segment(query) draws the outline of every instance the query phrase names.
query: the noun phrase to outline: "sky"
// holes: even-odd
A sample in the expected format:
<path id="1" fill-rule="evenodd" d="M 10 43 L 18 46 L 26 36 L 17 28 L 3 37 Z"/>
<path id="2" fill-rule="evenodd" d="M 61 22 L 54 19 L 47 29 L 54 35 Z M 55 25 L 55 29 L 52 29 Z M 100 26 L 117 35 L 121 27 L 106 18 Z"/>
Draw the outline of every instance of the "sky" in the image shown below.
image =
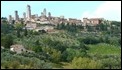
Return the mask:
<path id="1" fill-rule="evenodd" d="M 40 16 L 42 11 L 43 11 L 44 8 L 46 8 L 47 13 L 50 12 L 51 12 L 51 15 L 57 17 L 64 16 L 66 18 L 76 18 L 81 20 L 85 17 L 86 18 L 104 18 L 108 20 L 112 20 L 121 21 L 121 1 L 1 1 L 1 17 L 7 17 L 7 19 L 9 15 L 12 15 L 13 18 L 15 15 L 14 13 L 16 9 L 18 11 L 19 17 L 23 17 L 23 12 L 27 12 L 27 5 L 30 5 L 31 7 L 31 12 L 32 16 L 34 14 L 38 14 L 38 16 Z"/>

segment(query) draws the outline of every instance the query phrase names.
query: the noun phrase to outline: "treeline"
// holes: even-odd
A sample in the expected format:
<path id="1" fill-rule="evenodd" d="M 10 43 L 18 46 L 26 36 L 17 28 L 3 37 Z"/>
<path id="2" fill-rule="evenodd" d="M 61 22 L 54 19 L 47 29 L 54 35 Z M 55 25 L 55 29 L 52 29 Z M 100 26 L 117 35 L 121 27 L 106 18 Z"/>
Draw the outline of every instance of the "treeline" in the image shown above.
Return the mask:
<path id="1" fill-rule="evenodd" d="M 69 24 L 70 23 L 64 24 L 66 23 L 60 23 L 62 24 L 57 24 L 57 29 L 62 30 L 60 29 L 66 30 L 72 32 L 76 32 L 80 29 L 83 29 L 83 26 L 81 25 L 76 25 L 75 23 Z"/>
<path id="2" fill-rule="evenodd" d="M 109 24 L 106 20 L 103 24 L 103 22 L 94 26 L 88 25 L 85 26 L 81 25 L 77 25 L 74 23 L 71 24 L 67 23 L 68 24 L 64 23 L 57 24 L 57 27 L 56 28 L 60 30 L 63 29 L 61 30 L 66 30 L 72 32 L 85 31 L 83 30 L 87 31 L 86 30 L 89 32 L 103 31 L 108 33 L 111 34 L 116 34 L 121 33 L 121 22 L 113 21 L 110 23 Z"/>

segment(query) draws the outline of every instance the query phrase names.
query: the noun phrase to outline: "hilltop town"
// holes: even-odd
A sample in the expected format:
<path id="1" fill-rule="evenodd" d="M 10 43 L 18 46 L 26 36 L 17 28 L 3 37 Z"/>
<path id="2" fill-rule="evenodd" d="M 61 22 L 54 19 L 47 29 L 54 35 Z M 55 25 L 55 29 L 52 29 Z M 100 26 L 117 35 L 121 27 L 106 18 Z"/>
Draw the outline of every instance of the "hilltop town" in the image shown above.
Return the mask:
<path id="1" fill-rule="evenodd" d="M 23 21 L 24 24 L 26 24 L 25 28 L 27 28 L 29 30 L 33 30 L 37 31 L 42 30 L 48 31 L 46 30 L 53 30 L 55 26 L 59 25 L 57 24 L 65 23 L 65 25 L 68 24 L 72 25 L 70 24 L 75 24 L 80 26 L 84 26 L 84 29 L 87 25 L 90 26 L 96 26 L 96 25 L 101 23 L 105 21 L 107 21 L 103 18 L 83 18 L 83 22 L 81 19 L 71 18 L 66 19 L 64 16 L 56 17 L 52 15 L 51 16 L 51 12 L 48 12 L 48 14 L 45 7 L 42 13 L 41 11 L 41 15 L 35 14 L 33 15 L 31 12 L 31 6 L 29 5 L 27 5 L 27 10 L 26 14 L 24 11 L 23 16 L 23 18 L 19 18 L 18 11 L 15 11 L 15 17 L 14 17 L 10 15 L 9 14 L 8 21 L 11 25 L 14 19 L 15 23 L 16 24 L 21 23 Z M 38 26 L 38 24 L 43 24 L 41 25 L 45 24 L 45 26 Z M 108 21 L 106 22 L 110 24 L 110 21 Z"/>

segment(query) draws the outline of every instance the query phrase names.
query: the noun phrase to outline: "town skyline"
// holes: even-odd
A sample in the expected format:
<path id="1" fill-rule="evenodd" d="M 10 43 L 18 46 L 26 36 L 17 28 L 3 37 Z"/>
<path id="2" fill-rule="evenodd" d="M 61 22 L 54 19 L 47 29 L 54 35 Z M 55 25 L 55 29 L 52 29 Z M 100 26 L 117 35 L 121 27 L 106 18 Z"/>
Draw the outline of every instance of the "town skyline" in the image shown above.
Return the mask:
<path id="1" fill-rule="evenodd" d="M 15 9 L 14 5 L 17 5 L 17 4 L 15 4 L 10 6 L 11 8 L 10 9 L 9 8 L 6 8 L 6 9 L 9 9 L 11 12 L 8 12 L 8 14 L 6 13 L 6 15 L 4 14 L 5 12 L 3 13 L 3 11 L 5 11 L 5 9 L 3 10 L 3 8 L 5 8 L 5 6 L 7 7 L 7 6 L 9 6 L 9 5 L 6 5 L 7 3 L 9 3 L 9 1 L 6 2 L 5 4 L 3 1 L 1 2 L 2 5 L 1 5 L 1 9 L 2 11 L 1 11 L 1 17 L 7 17 L 8 18 L 9 15 L 12 15 L 12 17 L 15 16 L 14 11 L 16 11 L 17 10 L 18 11 L 18 15 L 20 16 L 20 18 L 23 18 L 23 12 L 26 12 L 27 10 L 26 10 L 26 7 L 22 7 L 26 5 L 30 5 L 31 6 L 31 11 L 33 12 L 31 13 L 33 16 L 34 14 L 38 14 L 39 17 L 41 15 L 41 11 L 43 11 L 44 8 L 46 8 L 46 9 L 48 12 L 51 12 L 51 14 L 52 16 L 57 16 L 60 17 L 60 16 L 64 16 L 65 18 L 76 18 L 76 19 L 79 19 L 82 20 L 84 17 L 87 17 L 87 18 L 104 18 L 109 20 L 113 20 L 113 18 L 114 18 L 114 20 L 121 21 L 121 7 L 120 7 L 120 11 L 118 11 L 117 9 L 115 10 L 116 7 L 119 8 L 119 5 L 114 7 L 113 10 L 115 10 L 115 11 L 113 11 L 114 13 L 116 12 L 116 10 L 119 12 L 120 12 L 120 13 L 117 13 L 118 15 L 115 14 L 111 14 L 114 15 L 114 17 L 109 18 L 111 16 L 105 17 L 103 16 L 103 17 L 102 16 L 100 17 L 99 16 L 98 17 L 97 16 L 96 17 L 92 15 L 88 15 L 89 13 L 88 12 L 82 13 L 84 9 L 85 9 L 85 11 L 88 10 L 88 9 L 85 9 L 85 8 L 81 8 L 82 9 L 82 12 L 79 14 L 80 8 L 79 7 L 81 6 L 79 4 L 82 4 L 83 2 L 82 3 L 81 2 L 80 3 L 76 2 L 73 4 L 73 2 L 71 2 L 72 4 L 74 5 L 74 7 L 76 7 L 75 4 L 77 4 L 77 6 L 79 6 L 78 9 L 79 9 L 79 11 L 75 10 L 75 8 L 73 8 L 73 5 L 72 8 L 71 7 L 68 9 L 70 11 L 70 10 L 73 12 L 69 12 L 67 13 L 67 11 L 65 11 L 66 8 L 64 6 L 66 6 L 68 8 L 71 5 L 67 3 L 70 3 L 70 2 L 66 2 L 64 3 L 64 2 L 61 2 L 60 4 L 58 2 L 54 1 L 54 2 L 49 2 L 49 1 L 41 1 L 39 6 L 39 3 L 37 4 L 37 2 L 34 1 L 34 3 L 32 5 L 31 2 L 25 3 L 23 1 L 20 2 L 20 1 L 18 1 L 20 3 L 19 5 L 18 8 Z M 101 3 L 104 3 L 102 0 L 101 2 L 98 2 L 97 1 L 93 3 L 93 2 L 90 2 L 88 3 L 88 2 L 86 2 L 87 3 L 87 7 L 89 7 L 90 5 L 88 5 L 88 4 L 91 3 L 91 5 L 96 3 L 97 5 L 103 5 Z M 33 8 L 37 6 L 34 6 L 34 4 L 37 4 L 38 5 L 38 11 L 35 10 L 37 8 Z M 92 6 L 92 10 L 95 10 L 96 5 Z M 50 4 L 50 6 L 52 6 L 52 8 L 47 6 L 48 4 Z M 61 7 L 59 7 L 61 5 L 61 3 L 63 3 Z M 24 4 L 20 5 L 21 3 L 24 3 Z M 86 5 L 83 5 L 84 7 L 86 7 Z M 10 2 L 10 4 L 12 4 L 12 2 Z M 119 2 L 115 2 L 115 3 L 119 3 Z M 112 5 L 112 2 L 111 2 L 111 5 Z M 57 7 L 55 7 L 55 4 Z M 73 8 L 74 10 L 71 10 Z M 13 3 L 15 3 L 15 1 Z M 109 1 L 108 3 L 110 3 Z M 67 5 L 65 5 L 66 3 Z M 21 6 L 20 8 L 19 6 Z M 55 10 L 56 8 L 57 10 Z M 108 14 L 109 16 L 110 14 Z M 61 10 L 64 9 L 64 10 Z M 42 4 L 41 3 L 42 2 Z M 120 4 L 122 4 L 120 3 Z M 3 5 L 5 5 L 3 6 Z M 58 9 L 57 8 L 58 7 Z M 109 7 L 109 8 L 111 8 Z M 89 9 L 91 9 L 89 8 Z M 107 11 L 107 12 L 109 12 Z M 115 16 L 117 16 L 115 17 Z M 84 3 L 85 3 L 85 2 Z M 107 3 L 107 2 L 106 3 Z M 43 5 L 42 5 L 43 4 Z M 56 5 L 57 4 L 57 5 Z M 42 6 L 41 6 L 42 5 Z M 53 5 L 53 6 L 52 6 Z M 64 5 L 64 6 L 63 5 Z M 39 7 L 40 6 L 40 7 Z M 68 6 L 68 7 L 67 6 Z M 14 7 L 14 8 L 13 7 Z M 10 10 L 11 9 L 11 10 Z M 21 9 L 21 10 L 20 10 Z M 22 10 L 22 11 L 21 11 Z M 55 11 L 54 11 L 55 10 Z M 99 10 L 98 10 L 99 11 Z M 56 13 L 57 12 L 57 13 Z M 97 13 L 98 13 L 98 12 Z M 119 15 L 120 15 L 120 16 Z M 116 18 L 116 19 L 115 19 Z"/>

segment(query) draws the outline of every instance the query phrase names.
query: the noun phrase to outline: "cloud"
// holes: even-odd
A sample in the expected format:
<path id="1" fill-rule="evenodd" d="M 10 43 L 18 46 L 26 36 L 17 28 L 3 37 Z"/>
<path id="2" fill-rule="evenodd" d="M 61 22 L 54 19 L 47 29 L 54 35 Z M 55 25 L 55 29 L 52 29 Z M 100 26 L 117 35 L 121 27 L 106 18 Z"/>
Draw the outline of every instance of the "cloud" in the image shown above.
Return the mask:
<path id="1" fill-rule="evenodd" d="M 121 1 L 107 1 L 103 3 L 98 6 L 95 11 L 92 12 L 86 11 L 83 13 L 82 18 L 85 17 L 92 18 L 96 18 L 96 17 L 100 18 L 104 18 L 108 20 L 114 20 L 121 21 Z"/>

